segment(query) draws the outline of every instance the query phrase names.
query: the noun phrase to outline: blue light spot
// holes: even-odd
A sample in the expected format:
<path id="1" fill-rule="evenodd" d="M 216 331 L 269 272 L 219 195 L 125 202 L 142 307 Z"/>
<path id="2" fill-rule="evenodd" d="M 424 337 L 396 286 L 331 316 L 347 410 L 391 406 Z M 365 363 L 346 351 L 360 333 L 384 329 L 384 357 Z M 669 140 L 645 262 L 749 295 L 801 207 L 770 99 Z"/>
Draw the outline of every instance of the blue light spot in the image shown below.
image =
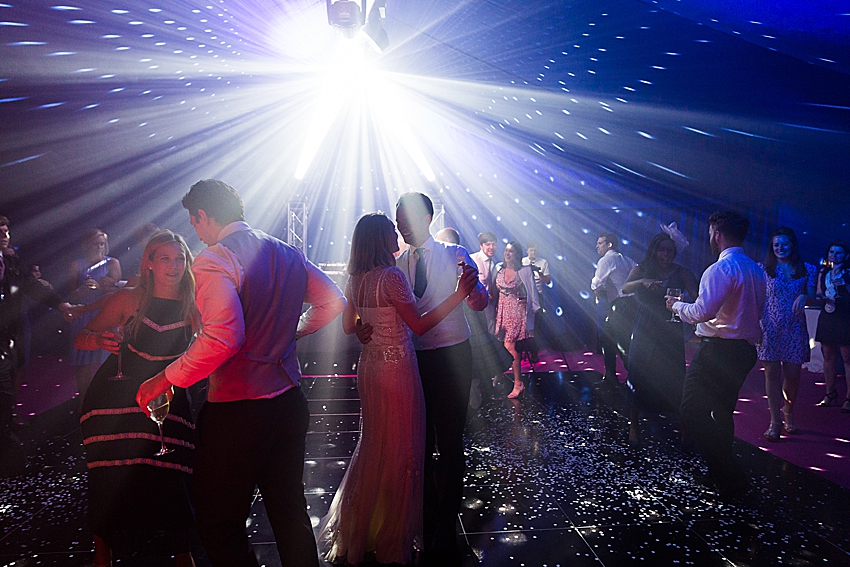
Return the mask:
<path id="1" fill-rule="evenodd" d="M 21 41 L 8 43 L 5 45 L 12 46 L 29 46 L 46 45 L 46 42 L 36 41 Z"/>
<path id="2" fill-rule="evenodd" d="M 50 7 L 54 10 L 61 11 L 81 11 L 82 9 L 83 8 L 73 6 L 59 5 Z"/>
<path id="3" fill-rule="evenodd" d="M 692 132 L 697 133 L 701 135 L 712 137 L 716 137 L 714 135 L 697 129 L 685 126 L 681 127 Z"/>
<path id="4" fill-rule="evenodd" d="M 26 162 L 32 160 L 37 159 L 45 154 L 38 154 L 31 156 L 27 157 L 13 161 L 2 164 L 0 167 L 6 167 Z"/>
<path id="5" fill-rule="evenodd" d="M 126 14 L 130 12 L 128 10 L 118 9 L 114 9 L 110 11 L 115 14 Z"/>
<path id="6" fill-rule="evenodd" d="M 109 34 L 101 36 L 102 39 L 114 39 L 122 37 L 121 35 L 113 34 Z"/>
<path id="7" fill-rule="evenodd" d="M 84 25 L 93 24 L 97 23 L 95 21 L 87 20 L 72 20 L 68 22 L 69 24 L 78 25 Z"/>
<path id="8" fill-rule="evenodd" d="M 652 140 L 656 139 L 655 138 L 649 134 L 645 132 L 641 131 L 637 131 L 637 135 L 638 134 L 643 137 Z"/>
<path id="9" fill-rule="evenodd" d="M 109 91 L 110 93 L 114 93 L 123 91 L 126 89 L 123 87 L 118 87 L 120 88 L 116 88 Z"/>
<path id="10" fill-rule="evenodd" d="M 38 106 L 36 109 L 46 109 L 60 106 L 66 104 L 66 102 L 57 102 L 53 103 L 50 103 Z"/>
<path id="11" fill-rule="evenodd" d="M 12 97 L 10 98 L 6 98 L 0 99 L 0 104 L 4 103 L 13 102 L 24 100 L 28 98 L 29 97 Z"/>
<path id="12" fill-rule="evenodd" d="M 67 51 L 65 52 L 55 52 L 47 54 L 46 55 L 46 56 L 50 57 L 63 56 L 74 55 L 77 53 L 75 52 L 71 52 Z"/>
<path id="13" fill-rule="evenodd" d="M 82 108 L 81 110 L 86 110 L 98 107 L 99 105 L 99 103 L 93 103 L 95 104 L 90 104 Z"/>
<path id="14" fill-rule="evenodd" d="M 0 26 L 13 27 L 28 27 L 29 24 L 19 22 L 1 21 L 0 22 Z"/>
<path id="15" fill-rule="evenodd" d="M 579 294 L 582 299 L 586 300 L 590 298 L 590 293 L 586 291 L 581 291 L 580 294 Z"/>

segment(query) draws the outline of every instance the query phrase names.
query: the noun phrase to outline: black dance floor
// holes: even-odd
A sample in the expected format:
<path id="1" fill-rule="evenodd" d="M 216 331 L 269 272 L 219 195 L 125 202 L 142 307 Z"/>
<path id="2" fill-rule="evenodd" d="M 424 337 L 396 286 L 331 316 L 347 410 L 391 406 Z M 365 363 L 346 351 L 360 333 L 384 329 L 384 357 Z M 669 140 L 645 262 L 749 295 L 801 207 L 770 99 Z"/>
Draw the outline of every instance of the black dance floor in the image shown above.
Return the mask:
<path id="1" fill-rule="evenodd" d="M 696 482 L 694 476 L 706 472 L 698 456 L 681 450 L 676 418 L 660 416 L 644 420 L 642 446 L 633 449 L 625 443 L 627 428 L 622 390 L 600 386 L 596 372 L 535 374 L 522 401 L 504 399 L 510 386 L 507 380 L 497 386 L 494 398 L 470 413 L 467 448 L 468 474 L 458 530 L 486 566 L 545 566 L 696 565 L 701 566 L 850 565 L 850 491 L 737 440 L 736 447 L 757 488 L 754 497 L 738 505 L 719 503 L 713 493 Z M 27 475 L 0 481 L 0 566 L 86 566 L 93 560 L 91 537 L 84 520 L 86 476 L 81 437 L 74 423 L 73 401 L 35 418 L 23 432 L 30 456 Z M 308 441 L 305 481 L 307 500 L 314 523 L 324 514 L 347 465 L 357 440 L 359 402 L 354 377 L 316 377 L 303 380 L 313 416 Z M 254 504 L 248 528 L 262 566 L 281 566 L 260 496 Z M 170 566 L 170 560 L 147 554 L 116 559 L 115 565 Z M 200 547 L 195 554 L 198 567 L 209 565 Z"/>

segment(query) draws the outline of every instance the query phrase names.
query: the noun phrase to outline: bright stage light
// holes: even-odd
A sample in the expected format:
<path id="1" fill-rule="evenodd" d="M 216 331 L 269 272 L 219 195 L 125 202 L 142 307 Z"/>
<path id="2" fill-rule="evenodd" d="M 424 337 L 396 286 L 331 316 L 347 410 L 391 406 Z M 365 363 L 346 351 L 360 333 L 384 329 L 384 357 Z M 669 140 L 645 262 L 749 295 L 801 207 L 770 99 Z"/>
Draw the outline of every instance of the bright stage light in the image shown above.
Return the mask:
<path id="1" fill-rule="evenodd" d="M 326 0 L 328 23 L 338 30 L 343 37 L 353 39 L 359 35 L 364 36 L 380 54 L 389 44 L 389 39 L 381 21 L 386 17 L 386 0 L 361 0 L 360 4 L 350 0 Z"/>

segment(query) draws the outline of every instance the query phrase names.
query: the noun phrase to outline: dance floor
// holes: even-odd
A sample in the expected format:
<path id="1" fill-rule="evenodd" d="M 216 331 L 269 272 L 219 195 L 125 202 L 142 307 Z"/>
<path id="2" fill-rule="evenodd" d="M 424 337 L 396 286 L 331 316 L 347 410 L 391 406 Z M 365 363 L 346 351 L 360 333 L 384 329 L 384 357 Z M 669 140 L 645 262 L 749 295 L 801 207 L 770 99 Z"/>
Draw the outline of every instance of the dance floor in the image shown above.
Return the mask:
<path id="1" fill-rule="evenodd" d="M 753 497 L 740 504 L 723 504 L 694 478 L 705 470 L 700 457 L 681 449 L 676 417 L 644 415 L 641 447 L 627 446 L 624 389 L 601 384 L 598 371 L 576 369 L 598 366 L 598 356 L 573 353 L 566 358 L 573 372 L 567 372 L 558 356 L 547 357 L 545 366 L 559 371 L 532 373 L 529 388 L 519 402 L 505 399 L 511 383 L 505 378 L 478 410 L 470 409 L 467 442 L 467 475 L 464 501 L 458 524 L 458 537 L 465 538 L 484 566 L 750 565 L 850 565 L 850 492 L 813 471 L 774 456 L 780 447 L 806 443 L 812 429 L 803 424 L 804 434 L 765 449 L 737 439 L 735 449 L 756 486 Z M 0 481 L 0 566 L 83 566 L 92 562 L 91 537 L 85 523 L 86 470 L 79 430 L 75 422 L 75 399 L 33 416 L 22 430 L 29 456 L 28 474 Z M 324 514 L 348 464 L 358 436 L 359 404 L 354 376 L 313 375 L 303 380 L 313 417 L 307 443 L 305 492 L 314 524 Z M 260 494 L 253 507 L 248 529 L 262 566 L 281 566 Z M 115 565 L 159 566 L 171 564 L 167 558 L 125 554 Z M 846 421 L 836 408 L 818 409 L 839 422 L 846 436 Z M 738 406 L 757 405 L 758 375 L 748 381 L 754 399 Z M 766 417 L 763 408 L 752 417 L 763 431 Z M 195 553 L 198 567 L 209 565 L 200 546 Z"/>

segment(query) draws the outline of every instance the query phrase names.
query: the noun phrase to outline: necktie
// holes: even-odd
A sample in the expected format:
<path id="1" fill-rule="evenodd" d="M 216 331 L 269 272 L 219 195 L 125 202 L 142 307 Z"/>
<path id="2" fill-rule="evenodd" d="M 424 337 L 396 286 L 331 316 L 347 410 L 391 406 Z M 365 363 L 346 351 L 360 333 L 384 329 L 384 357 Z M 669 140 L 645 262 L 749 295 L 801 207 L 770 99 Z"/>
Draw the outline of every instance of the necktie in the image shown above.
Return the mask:
<path id="1" fill-rule="evenodd" d="M 491 290 L 494 279 L 493 269 L 494 267 L 494 263 L 492 258 L 488 257 L 487 262 L 487 267 L 488 267 L 486 279 L 487 291 Z"/>
<path id="2" fill-rule="evenodd" d="M 424 258 L 424 248 L 417 248 L 415 252 L 417 259 L 415 270 L 414 294 L 417 298 L 421 298 L 424 293 L 427 286 L 426 269 Z"/>

